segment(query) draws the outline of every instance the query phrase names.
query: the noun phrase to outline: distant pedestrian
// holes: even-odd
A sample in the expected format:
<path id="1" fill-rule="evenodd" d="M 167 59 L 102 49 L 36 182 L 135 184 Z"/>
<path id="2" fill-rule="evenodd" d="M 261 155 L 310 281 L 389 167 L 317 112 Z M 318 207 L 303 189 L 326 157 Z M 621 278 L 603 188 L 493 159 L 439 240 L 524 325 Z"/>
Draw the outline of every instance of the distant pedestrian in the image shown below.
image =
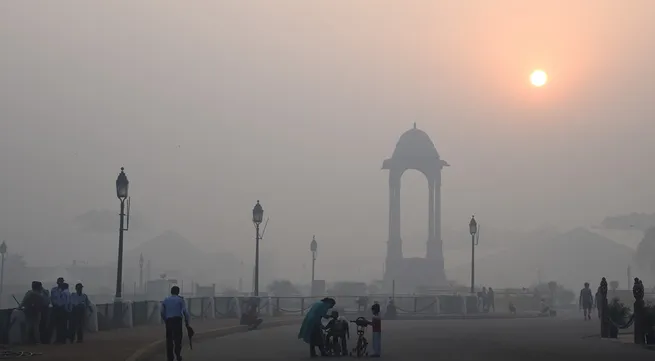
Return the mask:
<path id="1" fill-rule="evenodd" d="M 33 281 L 30 290 L 26 293 L 19 307 L 24 311 L 28 332 L 28 342 L 37 344 L 41 343 L 41 334 L 40 329 L 42 312 L 44 304 L 47 304 L 48 300 L 43 298 L 41 291 L 42 285 L 37 281 Z"/>
<path id="2" fill-rule="evenodd" d="M 584 288 L 580 292 L 579 301 L 579 305 L 580 309 L 584 311 L 584 320 L 591 320 L 591 316 L 592 312 L 594 298 L 588 282 L 584 282 Z"/>
<path id="3" fill-rule="evenodd" d="M 52 306 L 50 325 L 50 329 L 54 328 L 56 333 L 55 342 L 61 344 L 65 343 L 68 336 L 68 317 L 70 305 L 70 294 L 67 289 L 67 285 L 61 277 L 57 279 L 57 286 L 52 289 L 50 295 Z"/>
<path id="4" fill-rule="evenodd" d="M 495 293 L 491 286 L 489 288 L 487 294 L 488 309 L 490 312 L 493 308 L 493 312 L 495 312 Z"/>
<path id="5" fill-rule="evenodd" d="M 166 339 L 167 361 L 174 361 L 174 357 L 178 361 L 182 361 L 181 352 L 182 348 L 183 326 L 183 316 L 187 329 L 189 326 L 190 317 L 185 304 L 183 297 L 179 296 L 180 290 L 176 285 L 171 288 L 171 296 L 169 296 L 162 301 L 161 314 L 162 319 L 165 323 L 166 329 Z"/>
<path id="6" fill-rule="evenodd" d="M 86 323 L 87 314 L 92 311 L 89 299 L 85 293 L 83 293 L 83 286 L 81 283 L 77 283 L 75 287 L 75 293 L 71 294 L 70 335 L 70 339 L 71 343 L 77 341 L 77 343 L 83 343 L 84 331 Z"/>

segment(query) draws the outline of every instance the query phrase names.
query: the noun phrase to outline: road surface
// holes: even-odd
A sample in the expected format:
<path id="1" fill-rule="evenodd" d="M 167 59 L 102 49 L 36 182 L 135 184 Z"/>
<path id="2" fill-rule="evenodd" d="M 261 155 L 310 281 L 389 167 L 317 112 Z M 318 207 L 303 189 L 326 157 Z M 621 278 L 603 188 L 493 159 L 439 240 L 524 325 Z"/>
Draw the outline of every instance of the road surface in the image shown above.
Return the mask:
<path id="1" fill-rule="evenodd" d="M 598 320 L 586 321 L 578 319 L 540 318 L 536 319 L 433 320 L 429 321 L 383 321 L 383 333 L 382 358 L 389 360 L 408 361 L 430 360 L 495 361 L 587 361 L 622 361 L 641 360 L 655 356 L 653 352 L 631 345 L 622 344 L 615 341 L 602 340 L 592 335 L 598 334 Z M 308 346 L 296 338 L 299 326 L 287 326 L 232 335 L 220 338 L 206 340 L 194 345 L 193 351 L 184 346 L 183 356 L 184 361 L 250 360 L 309 360 Z M 151 361 L 166 361 L 164 354 L 153 357 Z M 352 338 L 349 347 L 354 343 Z"/>

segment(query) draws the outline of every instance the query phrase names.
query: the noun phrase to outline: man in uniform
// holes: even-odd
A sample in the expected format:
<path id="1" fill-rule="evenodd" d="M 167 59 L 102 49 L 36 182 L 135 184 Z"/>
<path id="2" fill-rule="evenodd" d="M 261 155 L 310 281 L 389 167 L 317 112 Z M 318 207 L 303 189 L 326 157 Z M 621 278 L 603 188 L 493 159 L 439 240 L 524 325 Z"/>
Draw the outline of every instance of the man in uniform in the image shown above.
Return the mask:
<path id="1" fill-rule="evenodd" d="M 65 343 L 69 335 L 68 332 L 68 319 L 70 307 L 70 294 L 67 290 L 67 285 L 62 277 L 57 278 L 57 286 L 51 290 L 50 294 L 52 306 L 51 317 L 51 328 L 54 327 L 56 333 L 55 342 L 59 344 Z"/>
<path id="2" fill-rule="evenodd" d="M 162 319 L 165 323 L 166 329 L 166 339 L 167 361 L 174 361 L 174 356 L 178 361 L 182 361 L 181 355 L 183 331 L 183 316 L 187 329 L 189 326 L 190 316 L 186 307 L 183 297 L 179 296 L 180 290 L 176 285 L 171 288 L 171 295 L 163 300 L 161 306 L 161 315 Z"/>
<path id="3" fill-rule="evenodd" d="M 70 330 L 70 339 L 71 343 L 75 342 L 82 343 L 84 336 L 84 331 L 86 324 L 86 314 L 92 312 L 91 304 L 86 294 L 81 291 L 83 291 L 83 287 L 82 283 L 77 283 L 75 286 L 76 293 L 71 294 L 71 307 Z"/>

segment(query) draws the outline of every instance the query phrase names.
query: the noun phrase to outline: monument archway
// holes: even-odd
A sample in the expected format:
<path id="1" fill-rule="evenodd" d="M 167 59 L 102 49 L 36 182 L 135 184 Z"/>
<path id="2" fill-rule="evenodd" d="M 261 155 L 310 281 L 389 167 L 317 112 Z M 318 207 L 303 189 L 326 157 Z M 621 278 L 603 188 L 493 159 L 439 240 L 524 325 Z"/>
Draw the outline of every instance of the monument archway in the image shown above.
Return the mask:
<path id="1" fill-rule="evenodd" d="M 391 158 L 384 160 L 382 169 L 389 170 L 389 234 L 388 238 L 384 280 L 387 290 L 395 280 L 396 290 L 400 292 L 413 292 L 419 287 L 437 287 L 446 285 L 441 234 L 441 170 L 449 164 L 442 160 L 429 136 L 414 124 L 413 128 L 401 135 Z M 426 176 L 428 188 L 428 235 L 425 258 L 403 258 L 400 215 L 401 210 L 400 201 L 402 175 L 409 169 L 417 170 Z"/>

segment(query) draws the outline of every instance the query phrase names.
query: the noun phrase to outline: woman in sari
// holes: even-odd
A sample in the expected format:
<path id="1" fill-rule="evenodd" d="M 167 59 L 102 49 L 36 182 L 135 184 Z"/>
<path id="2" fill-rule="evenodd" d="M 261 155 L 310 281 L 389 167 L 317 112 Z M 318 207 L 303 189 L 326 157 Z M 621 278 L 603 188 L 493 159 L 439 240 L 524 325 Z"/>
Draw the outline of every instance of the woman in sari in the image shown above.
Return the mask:
<path id="1" fill-rule="evenodd" d="M 301 326 L 298 336 L 297 337 L 310 345 L 310 356 L 315 357 L 317 356 L 315 348 L 318 347 L 322 357 L 326 355 L 323 345 L 322 324 L 322 319 L 329 317 L 326 312 L 335 306 L 336 302 L 333 298 L 325 298 L 312 305 L 312 306 L 306 315 Z"/>

